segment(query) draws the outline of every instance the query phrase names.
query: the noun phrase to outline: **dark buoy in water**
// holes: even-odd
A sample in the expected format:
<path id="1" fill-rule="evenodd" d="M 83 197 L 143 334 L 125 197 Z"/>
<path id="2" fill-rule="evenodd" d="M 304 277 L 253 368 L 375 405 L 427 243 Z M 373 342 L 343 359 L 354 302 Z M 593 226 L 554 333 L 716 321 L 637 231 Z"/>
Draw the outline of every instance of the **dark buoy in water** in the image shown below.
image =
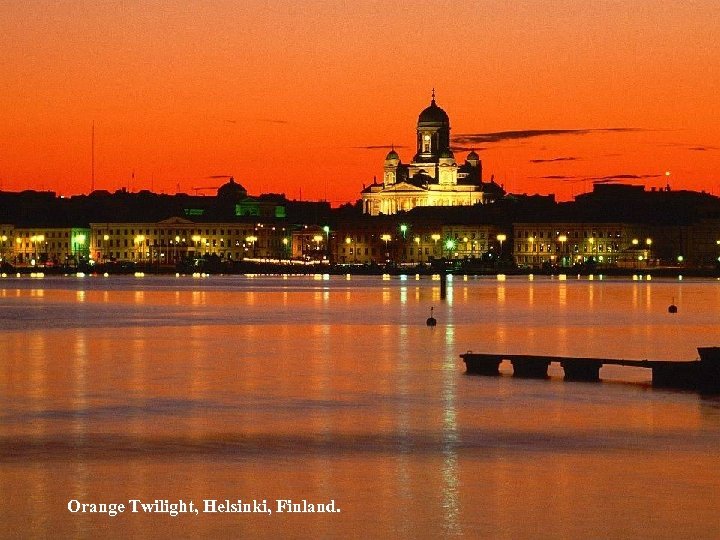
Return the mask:
<path id="1" fill-rule="evenodd" d="M 677 313 L 678 309 L 676 305 L 674 303 L 674 297 L 673 297 L 671 305 L 668 308 L 668 313 L 673 314 Z"/>
<path id="2" fill-rule="evenodd" d="M 435 318 L 433 317 L 433 313 L 434 307 L 431 307 L 431 311 L 430 316 L 426 321 L 426 325 L 429 327 L 432 327 L 436 326 L 437 322 Z"/>

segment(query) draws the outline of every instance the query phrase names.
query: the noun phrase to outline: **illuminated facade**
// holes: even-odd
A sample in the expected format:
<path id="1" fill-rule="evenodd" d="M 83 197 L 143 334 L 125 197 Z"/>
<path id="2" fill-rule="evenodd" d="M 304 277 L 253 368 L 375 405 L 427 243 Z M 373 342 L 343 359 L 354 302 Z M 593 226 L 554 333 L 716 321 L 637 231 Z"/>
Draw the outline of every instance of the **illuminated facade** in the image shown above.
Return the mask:
<path id="1" fill-rule="evenodd" d="M 285 258 L 290 253 L 289 236 L 286 227 L 274 224 L 251 222 L 194 222 L 183 218 L 175 217 L 154 223 L 91 223 L 91 254 L 94 261 L 101 263 L 112 261 L 135 262 L 158 265 L 173 265 L 180 261 L 212 255 L 228 261 L 258 258 Z"/>
<path id="2" fill-rule="evenodd" d="M 19 266 L 74 266 L 89 259 L 89 251 L 90 229 L 74 227 L 34 227 L 30 228 L 18 227 L 13 229 L 11 234 L 2 233 L 0 240 L 7 238 L 2 243 L 3 260 Z"/>
<path id="3" fill-rule="evenodd" d="M 482 179 L 482 163 L 477 153 L 472 150 L 467 156 L 464 164 L 458 165 L 450 145 L 450 124 L 448 114 L 436 104 L 434 91 L 431 104 L 420 113 L 417 124 L 416 153 L 411 163 L 403 164 L 394 148 L 386 155 L 382 183 L 373 183 L 362 191 L 363 212 L 372 215 L 388 215 L 403 211 L 408 211 L 417 206 L 469 206 L 491 202 L 505 194 L 502 188 L 492 181 L 484 183 Z"/>
<path id="4" fill-rule="evenodd" d="M 8 262 L 8 257 L 12 258 L 14 254 L 14 248 L 13 244 L 14 240 L 14 226 L 10 224 L 0 224 L 0 264 Z"/>
<path id="5" fill-rule="evenodd" d="M 569 266 L 591 262 L 601 265 L 620 266 L 648 266 L 656 258 L 654 244 L 655 235 L 646 228 L 626 223 L 523 223 L 514 225 L 514 255 L 515 263 L 521 266 L 536 267 L 547 265 Z"/>
<path id="6" fill-rule="evenodd" d="M 381 221 L 363 221 L 359 223 L 344 223 L 331 233 L 331 251 L 333 255 L 333 262 L 344 264 L 385 264 L 391 262 L 397 264 L 425 264 L 441 258 L 453 260 L 476 259 L 490 253 L 495 254 L 500 246 L 497 241 L 498 229 L 493 225 L 473 225 L 430 223 L 398 223 L 393 219 L 384 220 L 377 218 Z"/>

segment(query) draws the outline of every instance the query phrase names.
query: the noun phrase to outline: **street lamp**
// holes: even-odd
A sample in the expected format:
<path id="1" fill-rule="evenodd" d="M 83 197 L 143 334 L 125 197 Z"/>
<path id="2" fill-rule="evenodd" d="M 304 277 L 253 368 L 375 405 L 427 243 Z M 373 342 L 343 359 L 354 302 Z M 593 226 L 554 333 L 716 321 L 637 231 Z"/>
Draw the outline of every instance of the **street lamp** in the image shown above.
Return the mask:
<path id="1" fill-rule="evenodd" d="M 502 258 L 503 250 L 502 252 L 503 247 L 503 243 L 507 238 L 508 237 L 504 234 L 498 234 L 496 237 L 500 245 L 499 256 L 500 260 Z"/>
<path id="2" fill-rule="evenodd" d="M 532 253 L 530 261 L 534 262 L 533 263 L 533 265 L 536 261 L 534 253 L 535 253 L 534 248 L 535 250 L 534 244 L 535 240 L 535 236 L 531 236 L 528 238 L 529 242 L 529 252 Z"/>
<path id="3" fill-rule="evenodd" d="M 420 246 L 421 239 L 420 236 L 414 236 L 414 241 L 417 245 L 418 263 L 420 263 L 422 258 L 422 249 Z"/>
<path id="4" fill-rule="evenodd" d="M 37 236 L 33 234 L 30 238 L 31 245 L 32 247 L 30 264 L 33 266 L 36 264 L 36 253 L 37 245 L 36 247 L 37 240 Z"/>
<path id="5" fill-rule="evenodd" d="M 456 246 L 455 240 L 448 238 L 445 243 L 445 247 L 448 252 L 449 258 L 452 258 L 452 253 Z"/>
<path id="6" fill-rule="evenodd" d="M 409 227 L 405 224 L 401 224 L 400 226 L 400 230 L 403 237 L 403 239 L 405 239 L 408 228 Z"/>
<path id="7" fill-rule="evenodd" d="M 385 243 L 385 255 L 387 261 L 389 258 L 388 243 L 392 238 L 390 234 L 382 234 L 381 238 Z"/>
<path id="8" fill-rule="evenodd" d="M 435 245 L 434 250 L 433 249 L 434 254 L 437 254 L 437 243 L 438 241 L 441 237 L 441 235 L 436 233 L 431 235 L 431 239 L 433 240 Z"/>
<path id="9" fill-rule="evenodd" d="M 325 233 L 326 237 L 326 243 L 325 250 L 328 257 L 329 259 L 330 251 L 329 239 L 330 227 L 326 225 L 322 227 L 322 229 Z"/>
<path id="10" fill-rule="evenodd" d="M 138 250 L 140 250 L 139 256 L 140 254 L 141 256 L 137 258 L 142 260 L 142 254 L 144 253 L 144 246 L 145 236 L 143 235 L 137 235 L 134 240 L 134 243 L 138 245 Z"/>
<path id="11" fill-rule="evenodd" d="M 651 259 L 651 253 L 652 239 L 647 237 L 645 242 L 647 246 L 647 255 L 646 259 L 648 263 L 648 265 Z"/>
<path id="12" fill-rule="evenodd" d="M 45 236 L 42 234 L 38 235 L 37 234 L 36 240 L 40 245 L 40 251 L 37 250 L 37 245 L 36 247 L 37 257 L 42 263 L 42 249 L 43 245 L 45 242 Z"/>
<path id="13" fill-rule="evenodd" d="M 245 238 L 246 242 L 251 244 L 253 252 L 253 257 L 257 256 L 256 255 L 256 251 L 255 249 L 256 243 L 258 239 L 256 236 L 252 235 Z"/>
<path id="14" fill-rule="evenodd" d="M 560 265 L 564 267 L 564 261 L 565 257 L 564 255 L 565 251 L 564 249 L 564 245 L 567 240 L 567 236 L 563 234 L 558 237 L 558 239 L 561 243 L 561 252 Z"/>
<path id="15" fill-rule="evenodd" d="M 319 251 L 320 249 L 320 243 L 322 242 L 323 238 L 323 236 L 318 234 L 313 236 L 313 241 L 317 242 L 316 243 L 316 251 Z"/>
<path id="16" fill-rule="evenodd" d="M 283 251 L 285 255 L 289 260 L 290 257 L 288 252 L 289 246 L 289 240 L 287 237 L 283 237 L 282 239 L 282 243 L 284 248 Z"/>
<path id="17" fill-rule="evenodd" d="M 110 238 L 108 234 L 104 234 L 103 236 L 102 253 L 102 259 L 103 263 L 108 259 L 107 252 L 107 246 L 109 239 Z"/>

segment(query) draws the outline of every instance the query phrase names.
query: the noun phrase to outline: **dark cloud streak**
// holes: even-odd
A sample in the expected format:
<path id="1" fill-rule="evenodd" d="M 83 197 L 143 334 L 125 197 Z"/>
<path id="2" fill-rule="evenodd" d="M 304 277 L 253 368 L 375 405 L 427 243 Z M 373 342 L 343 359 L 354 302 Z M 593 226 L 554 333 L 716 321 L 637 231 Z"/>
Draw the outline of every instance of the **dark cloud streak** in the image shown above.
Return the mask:
<path id="1" fill-rule="evenodd" d="M 482 151 L 488 149 L 485 147 L 472 147 L 456 146 L 452 146 L 450 147 L 453 152 L 467 152 L 476 151 L 474 152 Z"/>
<path id="2" fill-rule="evenodd" d="M 492 143 L 507 140 L 525 139 L 529 138 L 547 136 L 570 135 L 585 135 L 593 133 L 612 132 L 633 132 L 648 131 L 642 128 L 591 128 L 587 129 L 555 129 L 533 130 L 523 130 L 468 134 L 458 134 L 452 138 L 453 142 L 461 144 L 486 143 Z"/>
<path id="3" fill-rule="evenodd" d="M 588 177 L 587 180 L 600 181 L 608 181 L 628 179 L 645 179 L 662 177 L 662 174 L 644 174 L 640 175 L 632 174 L 620 174 L 616 175 L 607 176 L 599 177 Z"/>
<path id="4" fill-rule="evenodd" d="M 547 175 L 545 176 L 540 176 L 532 177 L 530 178 L 539 179 L 562 180 L 581 180 L 585 178 L 583 177 L 576 176 L 554 175 Z"/>
<path id="5" fill-rule="evenodd" d="M 378 149 L 402 149 L 407 148 L 407 146 L 389 145 L 369 145 L 367 146 L 358 146 L 352 147 L 350 148 L 357 149 L 369 150 Z"/>
<path id="6" fill-rule="evenodd" d="M 580 159 L 581 158 L 573 157 L 556 157 L 558 158 L 540 159 L 534 159 L 530 160 L 530 163 L 546 163 L 553 162 L 572 161 L 576 161 Z"/>
<path id="7" fill-rule="evenodd" d="M 594 176 L 578 176 L 550 175 L 530 177 L 534 179 L 549 180 L 559 180 L 567 182 L 579 182 L 588 181 L 594 183 L 609 183 L 627 180 L 642 180 L 662 177 L 665 175 L 659 174 L 631 174 L 624 173 L 620 174 L 600 177 Z"/>
<path id="8" fill-rule="evenodd" d="M 266 123 L 283 124 L 289 124 L 289 121 L 285 120 L 277 119 L 259 118 L 249 119 L 249 120 L 253 121 Z M 226 119 L 225 123 L 236 124 L 239 122 L 236 120 Z"/>

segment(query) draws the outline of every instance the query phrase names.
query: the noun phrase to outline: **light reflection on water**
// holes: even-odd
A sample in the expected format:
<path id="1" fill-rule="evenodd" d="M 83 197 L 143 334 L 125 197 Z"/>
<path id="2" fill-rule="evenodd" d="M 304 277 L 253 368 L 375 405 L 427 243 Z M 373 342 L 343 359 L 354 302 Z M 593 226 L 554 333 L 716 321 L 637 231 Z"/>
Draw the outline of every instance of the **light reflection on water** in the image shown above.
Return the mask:
<path id="1" fill-rule="evenodd" d="M 689 393 L 652 390 L 647 372 L 605 367 L 600 377 L 615 379 L 601 384 L 563 383 L 556 367 L 547 382 L 465 376 L 458 355 L 466 350 L 588 356 L 691 359 L 698 345 L 718 345 L 716 317 L 720 301 L 717 282 L 654 280 L 650 282 L 528 279 L 459 279 L 448 282 L 448 299 L 440 300 L 440 281 L 352 277 L 330 277 L 170 279 L 42 280 L 43 289 L 19 279 L 1 283 L 0 300 L 0 491 L 17 494 L 0 511 L 6 530 L 26 532 L 25 536 L 91 536 L 99 525 L 111 536 L 227 536 L 227 526 L 239 534 L 270 537 L 297 535 L 437 538 L 451 536 L 507 538 L 568 537 L 717 537 L 720 429 L 720 401 Z M 69 498 L 109 501 L 133 498 L 335 498 L 344 511 L 335 516 L 221 516 L 186 519 L 69 515 L 63 508 Z M 430 305 L 435 307 L 436 329 L 425 327 Z M 681 310 L 675 317 L 666 313 L 672 297 Z M 23 500 L 32 500 L 38 510 L 31 515 Z"/>

